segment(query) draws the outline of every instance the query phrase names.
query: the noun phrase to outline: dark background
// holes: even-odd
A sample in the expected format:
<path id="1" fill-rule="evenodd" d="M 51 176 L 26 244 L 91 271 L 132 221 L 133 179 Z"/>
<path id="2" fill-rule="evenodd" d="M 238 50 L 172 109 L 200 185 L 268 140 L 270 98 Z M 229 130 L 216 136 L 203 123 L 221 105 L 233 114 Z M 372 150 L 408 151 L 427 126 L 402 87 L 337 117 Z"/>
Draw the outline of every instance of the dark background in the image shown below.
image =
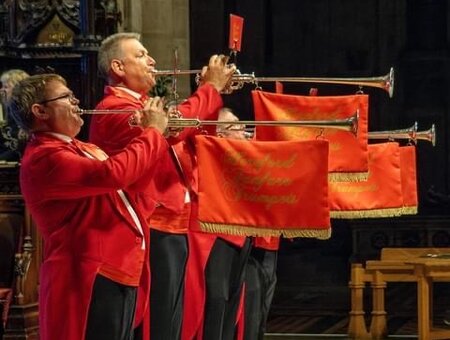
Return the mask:
<path id="1" fill-rule="evenodd" d="M 370 95 L 369 131 L 408 129 L 416 120 L 421 132 L 436 124 L 437 142 L 435 148 L 428 142 L 420 141 L 417 146 L 417 163 L 419 198 L 419 215 L 390 219 L 342 220 L 332 221 L 333 234 L 330 240 L 299 239 L 283 241 L 279 255 L 278 285 L 273 311 L 318 306 L 348 312 L 347 286 L 351 262 L 377 257 L 380 249 L 388 246 L 411 247 L 450 247 L 449 104 L 450 87 L 449 81 L 450 0 L 190 0 L 190 19 L 191 69 L 197 69 L 206 64 L 212 53 L 228 53 L 229 15 L 233 13 L 244 18 L 242 49 L 235 62 L 242 73 L 254 73 L 259 76 L 338 77 L 376 77 L 385 75 L 391 67 L 395 68 L 395 86 L 393 99 L 380 89 L 367 87 L 363 91 Z M 94 107 L 102 93 L 102 82 L 97 78 L 96 53 L 99 42 L 117 29 L 119 12 L 104 5 L 116 1 L 96 1 L 48 0 L 20 1 L 0 0 L 0 72 L 13 67 L 33 73 L 36 67 L 51 66 L 65 77 L 81 101 L 81 107 Z M 36 35 L 56 13 L 74 35 L 73 45 L 35 45 Z M 224 97 L 224 101 L 242 118 L 254 118 L 250 94 L 254 86 L 249 84 L 242 89 Z M 317 87 L 320 95 L 352 94 L 358 90 L 357 86 L 297 84 L 285 84 L 285 93 L 307 95 L 311 86 Z M 274 91 L 274 84 L 264 83 L 263 90 Z M 335 292 L 331 301 L 327 292 Z"/>
<path id="2" fill-rule="evenodd" d="M 383 90 L 366 87 L 363 91 L 369 95 L 369 131 L 406 129 L 418 121 L 419 131 L 428 129 L 436 123 L 437 143 L 433 148 L 430 142 L 420 141 L 417 146 L 417 161 L 419 204 L 419 215 L 406 217 L 357 220 L 332 220 L 333 233 L 331 239 L 324 241 L 309 239 L 282 240 L 279 255 L 277 288 L 270 316 L 323 313 L 347 315 L 349 308 L 348 284 L 350 263 L 378 257 L 382 247 L 450 247 L 449 190 L 449 94 L 449 37 L 450 1 L 444 0 L 190 0 L 191 52 L 192 67 L 197 68 L 204 64 L 212 53 L 228 53 L 229 13 L 244 17 L 242 48 L 237 57 L 237 65 L 242 73 L 254 72 L 258 76 L 341 77 L 368 77 L 385 75 L 392 65 L 395 69 L 395 88 L 392 100 Z M 317 87 L 320 95 L 351 94 L 357 92 L 357 87 L 338 85 L 285 84 L 284 93 L 307 95 L 311 86 Z M 252 118 L 253 110 L 250 95 L 253 85 L 246 85 L 244 89 L 225 97 L 225 103 L 233 108 L 241 118 Z M 403 301 L 388 300 L 388 314 L 407 312 L 414 316 L 415 302 L 402 306 Z M 404 294 L 415 297 L 414 287 L 410 286 Z M 263 90 L 274 91 L 273 84 L 264 83 Z M 397 289 L 398 285 L 392 284 L 388 289 Z"/>
<path id="3" fill-rule="evenodd" d="M 427 202 L 427 191 L 441 194 L 444 206 L 449 192 L 449 146 L 448 139 L 449 93 L 449 26 L 450 8 L 448 0 L 302 0 L 236 0 L 232 1 L 212 0 L 192 0 L 190 4 L 191 26 L 191 53 L 192 67 L 197 68 L 204 64 L 212 53 L 228 53 L 229 13 L 244 17 L 244 25 L 241 51 L 237 57 L 237 66 L 242 73 L 254 72 L 258 76 L 341 77 L 368 77 L 385 75 L 392 65 L 395 70 L 395 83 L 394 96 L 391 100 L 387 93 L 377 88 L 364 87 L 364 92 L 370 95 L 369 131 L 403 129 L 412 126 L 416 120 L 420 130 L 428 130 L 434 122 L 437 130 L 437 145 L 433 148 L 430 143 L 420 142 L 417 149 L 421 214 L 446 213 L 446 207 L 436 208 L 435 202 Z M 352 94 L 357 91 L 357 86 L 296 84 L 284 83 L 284 93 L 306 95 L 310 87 L 317 87 L 320 95 Z M 242 117 L 251 117 L 253 110 L 249 92 L 255 88 L 249 84 L 242 90 L 225 97 L 225 103 L 230 106 Z M 273 91 L 275 85 L 268 83 L 262 84 L 264 90 Z"/>
<path id="4" fill-rule="evenodd" d="M 228 53 L 229 23 L 230 12 L 244 18 L 242 49 L 235 62 L 242 73 L 254 73 L 259 76 L 340 77 L 378 77 L 386 74 L 394 66 L 396 77 L 394 95 L 392 99 L 383 90 L 367 87 L 363 90 L 370 95 L 369 131 L 404 129 L 418 122 L 419 130 L 428 130 L 434 122 L 437 130 L 437 145 L 433 148 L 428 142 L 420 142 L 417 149 L 421 214 L 447 214 L 450 188 L 448 127 L 449 103 L 449 0 L 201 0 L 190 0 L 190 17 L 191 69 L 199 69 L 215 53 Z M 109 11 L 103 4 L 115 1 L 51 1 L 39 0 L 23 2 L 0 0 L 0 72 L 9 68 L 22 68 L 33 74 L 37 67 L 51 66 L 65 77 L 80 99 L 82 107 L 94 107 L 101 96 L 103 83 L 97 76 L 96 51 L 101 40 L 116 29 L 120 12 Z M 37 35 L 56 13 L 74 34 L 74 43 L 70 46 L 47 45 L 39 46 L 34 43 Z M 306 95 L 311 86 L 318 87 L 319 95 L 351 94 L 358 90 L 356 86 L 300 84 L 284 83 L 285 93 Z M 243 89 L 225 97 L 225 104 L 232 107 L 240 117 L 252 119 L 253 113 L 250 92 L 255 86 L 248 84 Z M 263 90 L 274 91 L 274 84 L 262 83 Z"/>

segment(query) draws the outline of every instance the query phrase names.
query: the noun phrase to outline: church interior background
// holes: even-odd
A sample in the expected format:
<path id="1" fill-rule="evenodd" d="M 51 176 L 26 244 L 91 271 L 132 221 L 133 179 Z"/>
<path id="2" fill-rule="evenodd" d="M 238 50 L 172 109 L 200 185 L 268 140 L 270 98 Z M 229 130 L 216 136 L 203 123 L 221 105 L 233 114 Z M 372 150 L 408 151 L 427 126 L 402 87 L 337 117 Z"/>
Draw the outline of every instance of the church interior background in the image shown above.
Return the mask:
<path id="1" fill-rule="evenodd" d="M 232 12 L 244 18 L 242 48 L 235 61 L 239 70 L 244 73 L 254 72 L 257 76 L 342 77 L 367 77 L 383 75 L 393 66 L 395 70 L 395 92 L 393 98 L 376 88 L 363 88 L 370 97 L 369 131 L 392 130 L 407 128 L 417 122 L 420 131 L 436 125 L 436 145 L 422 141 L 416 145 L 419 207 L 417 215 L 391 218 L 332 220 L 333 234 L 330 240 L 300 239 L 284 239 L 279 254 L 278 283 L 268 323 L 269 333 L 315 333 L 346 334 L 351 305 L 349 285 L 351 264 L 379 258 L 381 249 L 388 247 L 419 248 L 447 248 L 450 244 L 450 137 L 450 88 L 449 84 L 450 0 L 351 0 L 341 1 L 319 0 L 116 0 L 107 1 L 67 0 L 0 0 L 0 73 L 11 68 L 22 68 L 31 74 L 50 69 L 65 76 L 84 108 L 93 108 L 102 94 L 102 81 L 97 77 L 96 54 L 101 39 L 116 31 L 132 31 L 141 33 L 143 42 L 157 62 L 157 69 L 168 69 L 197 69 L 206 63 L 211 54 L 228 53 L 229 16 Z M 0 292 L 13 294 L 4 339 L 37 339 L 38 330 L 37 279 L 42 248 L 39 237 L 24 207 L 17 181 L 18 162 L 1 162 L 0 170 Z M 389 334 L 418 334 L 408 326 L 416 316 L 415 286 L 411 283 L 389 284 L 386 294 Z M 231 107 L 242 119 L 252 119 L 251 84 L 242 89 L 224 97 L 225 105 Z M 435 307 L 435 318 L 440 320 L 447 308 L 450 294 L 447 284 L 438 284 L 434 293 L 440 297 Z M 321 95 L 355 94 L 359 87 L 323 84 L 315 86 Z M 178 76 L 177 80 L 178 92 L 181 98 L 188 96 L 196 87 L 193 77 Z M 285 93 L 307 95 L 312 84 L 285 84 Z M 370 310 L 370 296 L 365 293 L 366 310 Z M 274 85 L 265 83 L 264 88 L 271 92 Z"/>

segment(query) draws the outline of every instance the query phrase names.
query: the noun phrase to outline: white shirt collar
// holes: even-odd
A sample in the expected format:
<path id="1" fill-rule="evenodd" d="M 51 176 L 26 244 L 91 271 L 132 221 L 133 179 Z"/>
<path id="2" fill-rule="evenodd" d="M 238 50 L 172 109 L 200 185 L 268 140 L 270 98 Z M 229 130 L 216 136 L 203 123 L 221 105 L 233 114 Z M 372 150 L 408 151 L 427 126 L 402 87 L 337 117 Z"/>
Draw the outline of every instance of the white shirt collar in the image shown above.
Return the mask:
<path id="1" fill-rule="evenodd" d="M 121 90 L 128 93 L 137 99 L 140 100 L 142 96 L 141 94 L 130 89 L 125 87 L 119 86 L 115 87 L 116 89 Z"/>
<path id="2" fill-rule="evenodd" d="M 66 135 L 58 133 L 52 132 L 46 132 L 46 133 L 51 135 L 55 137 L 60 140 L 61 140 L 67 143 L 71 143 L 73 139 L 70 137 Z"/>

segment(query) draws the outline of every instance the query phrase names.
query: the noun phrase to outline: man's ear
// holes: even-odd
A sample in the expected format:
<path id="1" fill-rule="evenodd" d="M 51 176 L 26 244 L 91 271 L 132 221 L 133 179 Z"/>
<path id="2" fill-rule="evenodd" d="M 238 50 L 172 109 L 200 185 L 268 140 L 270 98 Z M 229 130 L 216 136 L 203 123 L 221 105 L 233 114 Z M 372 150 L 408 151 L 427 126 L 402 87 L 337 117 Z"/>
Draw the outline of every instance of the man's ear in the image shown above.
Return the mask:
<path id="1" fill-rule="evenodd" d="M 115 74 L 121 77 L 124 73 L 124 69 L 122 61 L 118 59 L 113 59 L 111 62 L 111 71 Z"/>
<path id="2" fill-rule="evenodd" d="M 49 118 L 49 114 L 45 112 L 44 108 L 42 104 L 33 104 L 31 108 L 31 111 L 34 116 L 38 119 L 42 120 L 46 120 Z"/>

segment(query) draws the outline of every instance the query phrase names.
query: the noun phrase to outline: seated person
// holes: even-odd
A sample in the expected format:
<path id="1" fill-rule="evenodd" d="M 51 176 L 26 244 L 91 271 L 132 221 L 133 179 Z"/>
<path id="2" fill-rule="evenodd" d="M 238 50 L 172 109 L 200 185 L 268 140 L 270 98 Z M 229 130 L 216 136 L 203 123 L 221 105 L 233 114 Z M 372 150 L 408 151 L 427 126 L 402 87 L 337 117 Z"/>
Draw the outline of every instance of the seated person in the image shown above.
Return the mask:
<path id="1" fill-rule="evenodd" d="M 1 86 L 0 105 L 0 115 L 1 119 L 0 124 L 0 160 L 7 161 L 18 161 L 19 159 L 27 137 L 26 133 L 19 129 L 12 118 L 8 117 L 6 110 L 6 104 L 10 97 L 13 87 L 21 80 L 29 77 L 28 73 L 19 69 L 11 69 L 4 72 L 0 77 Z"/>

